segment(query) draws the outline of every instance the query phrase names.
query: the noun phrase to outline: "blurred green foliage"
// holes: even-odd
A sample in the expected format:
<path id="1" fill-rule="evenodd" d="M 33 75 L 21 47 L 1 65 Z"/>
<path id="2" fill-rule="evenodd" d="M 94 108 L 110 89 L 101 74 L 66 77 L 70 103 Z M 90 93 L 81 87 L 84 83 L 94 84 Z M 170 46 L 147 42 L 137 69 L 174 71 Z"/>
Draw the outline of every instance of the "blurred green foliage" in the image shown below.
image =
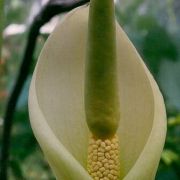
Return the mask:
<path id="1" fill-rule="evenodd" d="M 180 0 L 133 0 L 119 0 L 116 4 L 116 14 L 118 21 L 123 27 L 150 69 L 159 85 L 165 99 L 167 109 L 168 123 L 168 130 L 165 147 L 161 159 L 156 178 L 158 180 L 176 180 L 180 179 L 180 50 Z M 32 74 L 30 74 L 18 103 L 17 110 L 15 116 L 12 137 L 10 164 L 10 169 L 11 179 L 54 179 L 52 174 L 33 135 L 29 122 L 27 106 L 27 100 L 29 84 Z M 22 58 L 27 37 L 27 30 L 25 32 L 4 37 L 3 58 L 0 70 L 0 117 L 2 117 L 4 112 L 6 102 L 15 80 L 16 75 Z M 33 8 L 40 9 L 40 0 L 32 0 L 28 1 L 22 0 L 16 0 L 12 1 L 6 1 L 6 27 L 14 23 L 18 24 L 21 23 L 28 27 L 30 19 L 34 16 L 33 12 Z M 46 39 L 46 35 L 42 35 L 39 37 L 34 58 L 36 63 L 39 53 Z M 0 134 L 2 130 L 2 121 L 0 118 Z M 32 72 L 34 67 L 32 67 Z"/>

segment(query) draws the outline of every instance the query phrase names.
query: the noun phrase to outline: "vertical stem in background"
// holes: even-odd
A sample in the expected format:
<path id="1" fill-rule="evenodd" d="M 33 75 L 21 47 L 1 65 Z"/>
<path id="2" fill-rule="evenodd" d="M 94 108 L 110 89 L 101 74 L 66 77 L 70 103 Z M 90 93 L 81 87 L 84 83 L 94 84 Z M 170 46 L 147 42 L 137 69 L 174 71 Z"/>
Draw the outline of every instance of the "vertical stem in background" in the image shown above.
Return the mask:
<path id="1" fill-rule="evenodd" d="M 116 59 L 116 42 L 115 23 L 115 19 L 114 0 L 91 0 L 90 2 L 88 36 L 87 45 L 88 49 L 87 50 L 86 73 L 85 84 L 85 102 L 86 118 L 88 125 L 90 129 L 93 134 L 100 138 L 105 138 L 114 135 L 118 127 L 119 117 L 119 104 L 117 80 Z"/>
<path id="2" fill-rule="evenodd" d="M 25 81 L 28 75 L 32 61 L 33 51 L 34 51 L 37 37 L 38 36 L 40 27 L 41 27 L 39 23 L 38 22 L 33 24 L 30 30 L 28 41 L 26 49 L 24 56 L 19 72 L 16 82 L 11 95 L 10 96 L 8 100 L 4 118 L 3 132 L 2 137 L 1 160 L 0 158 L 0 179 L 5 180 L 9 179 L 8 176 L 8 169 L 10 148 L 11 138 L 11 131 L 13 123 L 13 121 L 12 121 L 15 110 L 16 105 L 22 89 Z"/>
<path id="3" fill-rule="evenodd" d="M 2 43 L 2 39 L 4 39 L 2 37 L 3 33 L 3 29 L 4 15 L 4 0 L 0 0 L 0 62 L 1 60 Z"/>

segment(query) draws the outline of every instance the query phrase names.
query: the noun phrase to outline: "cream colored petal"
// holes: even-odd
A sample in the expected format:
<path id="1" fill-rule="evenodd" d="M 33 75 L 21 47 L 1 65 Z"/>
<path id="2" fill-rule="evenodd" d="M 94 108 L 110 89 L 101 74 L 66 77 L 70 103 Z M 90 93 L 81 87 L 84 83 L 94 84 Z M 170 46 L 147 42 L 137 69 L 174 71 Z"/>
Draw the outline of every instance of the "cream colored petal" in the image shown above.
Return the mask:
<path id="1" fill-rule="evenodd" d="M 55 174 L 58 179 L 86 179 L 90 178 L 84 169 L 86 165 L 88 137 L 88 130 L 85 119 L 84 104 L 84 65 L 86 46 L 88 8 L 83 7 L 70 13 L 70 14 L 61 24 L 57 26 L 45 45 L 38 61 L 31 85 L 29 100 L 30 117 L 33 130 Z M 156 84 L 145 66 L 128 39 L 119 26 L 117 28 L 117 44 L 119 73 L 120 99 L 121 105 L 120 109 L 121 115 L 120 126 L 118 130 L 118 134 L 120 139 L 121 178 L 130 179 L 137 178 L 152 179 L 155 173 L 164 141 L 165 133 L 165 114 L 163 101 Z"/>
<path id="2" fill-rule="evenodd" d="M 33 78 L 31 83 L 29 101 L 29 110 L 31 122 L 31 125 L 39 143 L 47 159 L 51 166 L 53 171 L 57 178 L 58 179 L 65 179 L 63 180 L 70 179 L 75 180 L 80 179 L 84 179 L 91 180 L 91 178 L 83 167 L 72 155 L 63 145 L 57 138 L 52 130 L 49 125 L 46 118 L 41 110 L 41 108 L 39 105 L 38 98 L 36 92 L 35 78 Z M 36 76 L 36 73 L 34 73 L 34 76 Z"/>
<path id="3" fill-rule="evenodd" d="M 68 16 L 69 21 L 64 21 L 63 24 L 58 26 L 47 42 L 41 54 L 33 76 L 29 97 L 29 109 L 31 125 L 37 139 L 43 151 L 55 174 L 58 179 L 63 180 L 91 179 L 84 167 L 86 167 L 86 163 L 88 138 L 88 129 L 84 119 L 83 102 L 83 96 L 82 98 L 83 88 L 81 86 L 83 79 L 82 75 L 83 73 L 82 63 L 83 55 L 81 52 L 81 46 L 84 46 L 85 42 L 81 37 L 78 31 L 81 26 L 84 31 L 84 24 L 78 23 L 79 27 L 73 26 L 74 20 L 72 13 Z M 73 35 L 77 33 L 77 37 Z"/>
<path id="4" fill-rule="evenodd" d="M 141 179 L 146 180 L 154 179 L 155 173 L 156 173 L 164 143 L 166 134 L 166 115 L 164 102 L 162 96 L 156 83 L 132 44 L 121 28 L 117 27 L 117 34 L 119 71 L 120 93 L 121 111 L 121 115 L 120 126 L 118 130 L 118 134 L 120 139 L 120 149 L 121 175 L 121 179 L 123 176 L 125 180 L 137 180 Z"/>

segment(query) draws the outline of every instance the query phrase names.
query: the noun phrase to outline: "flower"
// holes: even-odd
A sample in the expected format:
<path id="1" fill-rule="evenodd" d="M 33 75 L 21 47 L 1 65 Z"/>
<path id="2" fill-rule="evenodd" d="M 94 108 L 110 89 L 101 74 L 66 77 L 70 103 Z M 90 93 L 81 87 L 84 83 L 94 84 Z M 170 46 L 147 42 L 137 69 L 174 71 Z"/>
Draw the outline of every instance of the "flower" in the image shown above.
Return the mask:
<path id="1" fill-rule="evenodd" d="M 32 78 L 29 97 L 29 108 L 30 120 L 33 131 L 57 179 L 64 180 L 88 180 L 92 179 L 87 170 L 87 164 L 89 137 L 90 132 L 86 123 L 84 99 L 85 64 L 84 60 L 86 55 L 87 38 L 88 7 L 82 7 L 74 10 L 57 26 L 47 41 L 41 53 Z M 116 30 L 117 48 L 118 74 L 120 110 L 121 114 L 120 122 L 116 134 L 119 140 L 118 148 L 120 161 L 119 169 L 120 175 L 119 179 L 129 180 L 150 179 L 154 179 L 165 139 L 166 129 L 166 116 L 164 102 L 162 96 L 156 83 L 132 44 L 118 24 Z"/>

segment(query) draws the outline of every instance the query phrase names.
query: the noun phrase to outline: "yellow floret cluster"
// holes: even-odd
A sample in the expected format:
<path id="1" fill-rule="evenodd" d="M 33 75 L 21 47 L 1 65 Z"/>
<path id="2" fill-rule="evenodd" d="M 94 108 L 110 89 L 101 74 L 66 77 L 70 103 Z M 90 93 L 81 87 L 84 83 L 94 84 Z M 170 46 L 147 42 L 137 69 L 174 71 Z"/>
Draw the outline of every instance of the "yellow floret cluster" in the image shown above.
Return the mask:
<path id="1" fill-rule="evenodd" d="M 114 138 L 108 139 L 103 139 L 105 140 L 99 139 L 94 138 L 96 137 L 91 136 L 90 138 L 88 151 L 87 168 L 89 173 L 94 180 L 118 180 L 119 174 L 119 147 L 118 140 L 117 136 L 112 137 Z"/>

